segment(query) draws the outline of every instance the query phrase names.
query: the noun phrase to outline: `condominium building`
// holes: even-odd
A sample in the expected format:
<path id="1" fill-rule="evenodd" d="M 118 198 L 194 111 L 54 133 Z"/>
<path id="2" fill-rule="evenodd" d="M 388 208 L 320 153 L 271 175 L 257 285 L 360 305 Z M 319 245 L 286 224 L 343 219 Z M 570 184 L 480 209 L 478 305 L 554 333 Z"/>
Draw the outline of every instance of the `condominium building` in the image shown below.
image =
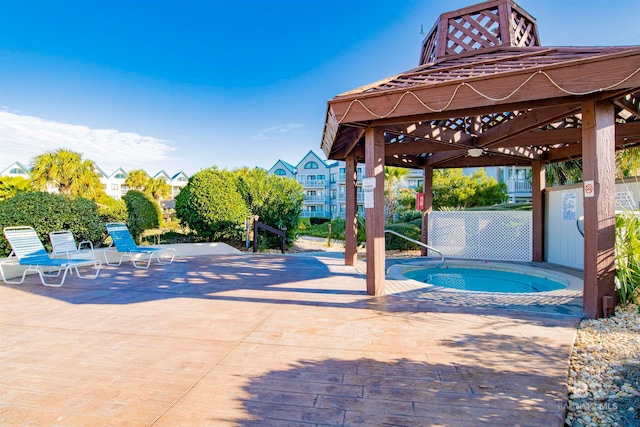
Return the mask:
<path id="1" fill-rule="evenodd" d="M 310 150 L 295 166 L 280 159 L 269 169 L 268 173 L 295 179 L 302 185 L 305 195 L 305 199 L 301 216 L 306 217 L 331 218 L 344 218 L 346 214 L 346 164 L 342 161 L 328 161 L 321 158 L 314 152 Z M 364 214 L 364 196 L 361 183 L 365 175 L 364 164 L 357 164 L 357 208 L 360 215 Z M 410 174 L 403 179 L 401 186 L 415 189 L 423 184 L 423 174 L 421 170 L 410 170 Z"/>
<path id="2" fill-rule="evenodd" d="M 110 174 L 106 173 L 101 167 L 96 166 L 96 171 L 99 176 L 105 192 L 109 196 L 117 200 L 121 200 L 122 198 L 129 190 L 125 183 L 127 172 L 122 168 L 118 168 Z M 173 175 L 169 175 L 163 169 L 151 177 L 154 178 L 163 178 L 171 187 L 171 194 L 170 198 L 174 199 L 183 187 L 187 185 L 189 177 L 183 172 L 179 172 Z M 18 177 L 29 178 L 30 168 L 17 161 L 0 171 L 0 176 Z"/>

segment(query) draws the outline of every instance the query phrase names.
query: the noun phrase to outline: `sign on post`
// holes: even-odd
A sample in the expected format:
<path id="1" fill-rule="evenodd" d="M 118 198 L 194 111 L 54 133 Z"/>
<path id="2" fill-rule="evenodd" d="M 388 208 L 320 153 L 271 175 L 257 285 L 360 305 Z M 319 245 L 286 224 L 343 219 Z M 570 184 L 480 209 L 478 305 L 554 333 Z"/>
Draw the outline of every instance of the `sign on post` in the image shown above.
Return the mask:
<path id="1" fill-rule="evenodd" d="M 376 181 L 375 177 L 371 177 L 362 179 L 362 188 L 364 195 L 364 208 L 374 208 L 374 190 L 376 187 Z"/>

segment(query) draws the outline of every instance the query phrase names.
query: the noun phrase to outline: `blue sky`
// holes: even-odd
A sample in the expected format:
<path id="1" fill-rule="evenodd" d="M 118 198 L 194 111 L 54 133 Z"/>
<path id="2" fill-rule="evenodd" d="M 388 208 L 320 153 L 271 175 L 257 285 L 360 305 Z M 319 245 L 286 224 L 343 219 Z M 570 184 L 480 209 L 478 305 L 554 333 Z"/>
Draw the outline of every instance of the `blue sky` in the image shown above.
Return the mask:
<path id="1" fill-rule="evenodd" d="M 110 174 L 119 166 L 129 170 L 142 167 L 152 174 L 161 170 L 191 174 L 209 166 L 232 169 L 244 166 L 270 168 L 279 158 L 295 164 L 311 149 L 323 156 L 320 147 L 327 101 L 337 94 L 417 66 L 422 41 L 421 26 L 428 32 L 440 14 L 475 3 L 471 0 L 424 1 L 382 0 L 233 0 L 109 0 L 0 0 L 0 171 L 17 160 L 29 166 L 33 157 L 47 150 L 66 148 L 80 152 Z M 522 0 L 517 3 L 536 18 L 543 46 L 640 45 L 640 1 L 568 0 Z"/>

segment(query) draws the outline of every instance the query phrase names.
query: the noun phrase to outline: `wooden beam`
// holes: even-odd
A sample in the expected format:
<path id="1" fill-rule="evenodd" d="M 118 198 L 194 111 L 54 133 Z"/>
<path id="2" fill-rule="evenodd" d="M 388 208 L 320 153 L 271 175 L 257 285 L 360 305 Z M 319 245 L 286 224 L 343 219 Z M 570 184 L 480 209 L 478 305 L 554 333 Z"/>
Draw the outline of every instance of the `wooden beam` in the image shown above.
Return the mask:
<path id="1" fill-rule="evenodd" d="M 366 273 L 367 295 L 384 296 L 385 274 L 385 251 L 384 218 L 384 135 L 383 129 L 367 128 L 365 132 L 365 156 L 366 178 L 375 178 L 375 188 L 373 192 L 373 207 L 366 208 Z"/>
<path id="2" fill-rule="evenodd" d="M 640 93 L 632 93 L 620 98 L 615 99 L 614 103 L 636 117 L 640 118 Z"/>
<path id="3" fill-rule="evenodd" d="M 355 265 L 357 258 L 357 163 L 354 153 L 348 153 L 346 160 L 346 166 L 345 193 L 346 197 L 345 236 L 345 265 L 351 266 Z"/>
<path id="4" fill-rule="evenodd" d="M 493 127 L 481 133 L 478 137 L 478 146 L 482 148 L 489 148 L 497 144 L 517 137 L 522 134 L 559 120 L 576 113 L 580 110 L 580 104 L 570 104 L 543 108 L 534 109 L 522 114 L 499 125 Z M 515 140 L 513 145 L 521 144 Z"/>
<path id="5" fill-rule="evenodd" d="M 603 317 L 602 296 L 615 296 L 614 278 L 615 274 L 614 254 L 615 240 L 615 127 L 613 102 L 590 102 L 584 104 L 582 108 L 583 128 L 582 147 L 584 190 L 584 277 L 583 310 L 587 318 L 598 318 Z"/>
<path id="6" fill-rule="evenodd" d="M 534 262 L 544 262 L 544 228 L 545 206 L 545 198 L 546 174 L 544 161 L 537 159 L 532 162 L 532 250 L 532 257 Z"/>

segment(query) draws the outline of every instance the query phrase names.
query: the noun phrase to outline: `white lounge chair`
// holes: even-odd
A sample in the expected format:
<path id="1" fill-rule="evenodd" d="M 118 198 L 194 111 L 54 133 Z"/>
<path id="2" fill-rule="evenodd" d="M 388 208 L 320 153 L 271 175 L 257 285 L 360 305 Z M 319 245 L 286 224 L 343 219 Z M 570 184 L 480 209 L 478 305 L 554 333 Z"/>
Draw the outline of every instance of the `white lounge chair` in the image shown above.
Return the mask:
<path id="1" fill-rule="evenodd" d="M 65 256 L 68 258 L 86 258 L 95 259 L 95 255 L 93 245 L 91 241 L 82 241 L 76 245 L 75 239 L 73 233 L 67 230 L 63 230 L 59 231 L 55 231 L 49 234 L 52 245 L 52 256 Z"/>
<path id="2" fill-rule="evenodd" d="M 5 227 L 3 232 L 12 249 L 12 251 L 7 259 L 0 263 L 0 273 L 4 282 L 11 284 L 22 284 L 26 276 L 29 272 L 38 272 L 43 285 L 48 286 L 59 287 L 64 284 L 67 274 L 70 270 L 75 269 L 77 276 L 83 278 L 94 279 L 98 276 L 101 266 L 101 260 L 75 259 L 51 258 L 39 238 L 36 232 L 32 227 L 27 226 Z M 3 265 L 16 264 L 16 260 L 18 265 L 29 266 L 24 272 L 20 281 L 9 281 L 5 274 Z M 87 266 L 93 266 L 96 270 L 95 276 L 84 276 L 80 274 L 79 267 L 84 267 Z M 59 283 L 48 283 L 44 278 L 53 277 L 59 277 L 62 272 L 62 277 Z"/>
<path id="3" fill-rule="evenodd" d="M 142 247 L 137 246 L 126 224 L 120 223 L 107 223 L 106 228 L 112 240 L 112 245 L 105 252 L 105 258 L 108 265 L 112 265 L 119 266 L 126 257 L 132 260 L 134 267 L 148 269 L 154 256 L 159 264 L 169 264 L 173 262 L 175 255 L 175 249 L 171 248 L 166 248 Z M 109 262 L 108 251 L 116 251 L 122 254 L 117 264 Z M 146 258 L 146 265 L 137 265 L 136 260 L 136 255 L 140 255 L 137 260 L 144 262 Z M 163 259 L 162 253 L 165 254 Z"/>

